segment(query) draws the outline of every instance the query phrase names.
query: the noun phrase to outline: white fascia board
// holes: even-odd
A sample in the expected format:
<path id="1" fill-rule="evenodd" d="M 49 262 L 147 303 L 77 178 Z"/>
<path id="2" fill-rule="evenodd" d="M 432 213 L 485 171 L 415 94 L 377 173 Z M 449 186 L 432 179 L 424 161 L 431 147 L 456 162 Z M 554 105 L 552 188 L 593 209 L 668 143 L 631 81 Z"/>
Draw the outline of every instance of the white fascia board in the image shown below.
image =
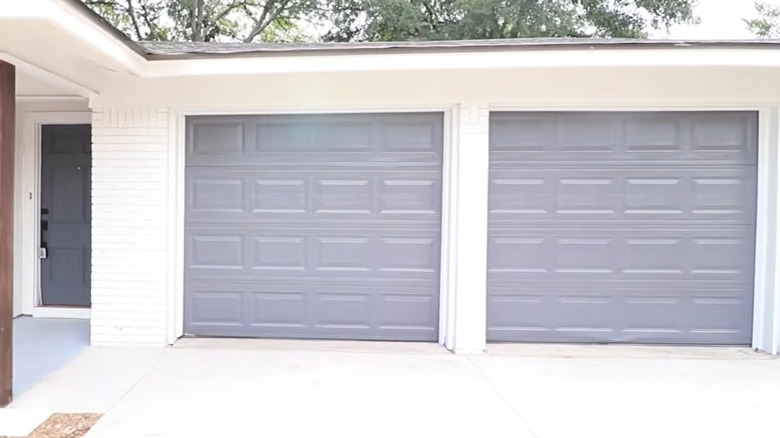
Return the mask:
<path id="1" fill-rule="evenodd" d="M 14 65 L 18 70 L 47 83 L 59 86 L 74 93 L 75 95 L 88 98 L 96 94 L 97 91 L 81 84 L 72 81 L 19 58 L 0 51 L 0 59 Z"/>
<path id="2" fill-rule="evenodd" d="M 469 70 L 515 68 L 566 68 L 617 67 L 780 67 L 780 50 L 694 48 L 690 49 L 595 50 L 514 51 L 393 54 L 338 54 L 267 56 L 228 58 L 161 60 L 147 61 L 141 74 L 146 77 L 300 73 L 441 70 Z"/>
<path id="3" fill-rule="evenodd" d="M 141 75 L 147 62 L 144 57 L 134 51 L 118 38 L 96 23 L 81 10 L 65 2 L 53 0 L 35 0 L 45 2 L 40 7 L 46 8 L 43 17 L 50 22 L 64 30 L 73 34 L 114 61 L 119 65 L 124 66 L 127 72 L 132 74 Z"/>

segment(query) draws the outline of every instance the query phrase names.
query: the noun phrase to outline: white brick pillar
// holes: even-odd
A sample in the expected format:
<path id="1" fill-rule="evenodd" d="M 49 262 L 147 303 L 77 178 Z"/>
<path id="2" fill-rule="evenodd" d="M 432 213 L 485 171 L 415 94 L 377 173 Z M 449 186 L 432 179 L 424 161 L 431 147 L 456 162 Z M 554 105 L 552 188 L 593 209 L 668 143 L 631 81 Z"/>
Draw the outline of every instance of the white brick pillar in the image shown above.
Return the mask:
<path id="1" fill-rule="evenodd" d="M 452 156 L 450 162 L 451 175 L 448 179 L 452 188 L 450 196 L 450 229 L 449 264 L 450 274 L 449 335 L 445 339 L 447 348 L 459 354 L 470 354 L 484 352 L 486 341 L 486 311 L 487 223 L 489 168 L 489 105 L 482 103 L 466 103 L 459 106 L 453 118 Z"/>
<path id="2" fill-rule="evenodd" d="M 119 344 L 137 344 L 166 345 L 170 255 L 169 251 L 169 152 L 169 113 L 167 109 L 155 108 L 109 108 L 97 107 L 93 109 L 92 196 L 92 272 L 91 287 L 92 301 L 91 342 L 96 345 Z"/>

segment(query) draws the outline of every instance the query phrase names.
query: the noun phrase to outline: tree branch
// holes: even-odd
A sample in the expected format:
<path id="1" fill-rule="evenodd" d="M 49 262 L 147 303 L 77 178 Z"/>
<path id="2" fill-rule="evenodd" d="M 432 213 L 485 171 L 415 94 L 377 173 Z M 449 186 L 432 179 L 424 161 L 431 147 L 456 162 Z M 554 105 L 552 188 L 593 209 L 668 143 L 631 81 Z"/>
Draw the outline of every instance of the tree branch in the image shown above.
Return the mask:
<path id="1" fill-rule="evenodd" d="M 245 43 L 252 42 L 255 37 L 261 33 L 283 13 L 284 13 L 290 1 L 291 0 L 282 0 L 275 12 L 266 20 L 268 13 L 275 1 L 276 0 L 269 0 L 266 4 L 260 18 L 252 30 L 244 40 Z"/>
<path id="2" fill-rule="evenodd" d="M 152 21 L 150 16 L 151 14 L 144 3 L 141 1 L 140 6 L 142 10 L 142 14 L 141 15 L 145 23 L 149 29 L 149 34 L 154 36 L 155 40 L 160 38 L 157 31 L 157 27 Z"/>
<path id="3" fill-rule="evenodd" d="M 144 38 L 142 34 L 140 29 L 132 2 L 134 0 L 127 0 L 127 11 L 133 27 L 136 33 L 138 40 L 143 40 Z"/>

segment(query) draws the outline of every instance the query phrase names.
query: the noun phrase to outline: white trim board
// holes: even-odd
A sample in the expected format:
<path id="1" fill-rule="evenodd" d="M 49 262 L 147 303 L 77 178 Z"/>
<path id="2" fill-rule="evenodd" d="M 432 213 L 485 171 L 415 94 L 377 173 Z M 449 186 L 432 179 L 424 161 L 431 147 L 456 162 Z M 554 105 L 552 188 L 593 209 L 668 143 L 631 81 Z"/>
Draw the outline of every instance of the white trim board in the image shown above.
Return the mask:
<path id="1" fill-rule="evenodd" d="M 780 260 L 777 256 L 780 232 L 777 209 L 780 205 L 780 186 L 778 182 L 780 171 L 779 151 L 780 137 L 780 110 L 775 107 L 759 111 L 759 143 L 758 152 L 755 261 L 753 331 L 752 348 L 772 354 L 780 354 L 780 292 L 778 288 L 778 273 L 780 273 Z"/>
<path id="2" fill-rule="evenodd" d="M 16 231 L 21 234 L 21 267 L 22 313 L 34 316 L 39 308 L 40 300 L 40 260 L 38 256 L 38 249 L 40 245 L 40 228 L 41 126 L 48 124 L 92 124 L 92 113 L 88 111 L 70 111 L 68 112 L 26 112 L 19 114 L 22 121 L 22 145 L 20 149 L 22 155 L 21 169 L 15 169 L 22 174 L 22 204 L 19 208 L 21 216 L 20 229 Z M 51 309 L 43 312 L 52 312 Z"/>
<path id="3" fill-rule="evenodd" d="M 50 307 L 48 306 L 44 307 L 34 307 L 32 314 L 33 317 L 50 318 L 86 319 L 91 319 L 91 309 L 87 308 L 55 307 Z"/>

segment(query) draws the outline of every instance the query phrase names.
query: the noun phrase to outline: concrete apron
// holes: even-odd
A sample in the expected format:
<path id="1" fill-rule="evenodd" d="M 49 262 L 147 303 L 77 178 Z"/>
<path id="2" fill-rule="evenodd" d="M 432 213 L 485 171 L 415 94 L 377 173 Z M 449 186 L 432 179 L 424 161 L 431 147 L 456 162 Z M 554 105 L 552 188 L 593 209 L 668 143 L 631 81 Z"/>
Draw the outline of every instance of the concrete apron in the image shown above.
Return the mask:
<path id="1" fill-rule="evenodd" d="M 771 420 L 780 409 L 780 360 L 741 349 L 700 349 L 637 347 L 492 346 L 488 354 L 468 357 L 451 355 L 437 346 L 428 344 L 214 340 L 183 340 L 174 349 L 92 349 L 28 392 L 14 407 L 67 412 L 108 412 L 86 438 L 234 436 L 290 437 L 332 435 L 343 437 L 460 436 L 561 438 L 566 437 L 731 437 L 735 436 L 776 437 L 777 431 Z M 59 394 L 70 390 L 70 402 Z"/>

